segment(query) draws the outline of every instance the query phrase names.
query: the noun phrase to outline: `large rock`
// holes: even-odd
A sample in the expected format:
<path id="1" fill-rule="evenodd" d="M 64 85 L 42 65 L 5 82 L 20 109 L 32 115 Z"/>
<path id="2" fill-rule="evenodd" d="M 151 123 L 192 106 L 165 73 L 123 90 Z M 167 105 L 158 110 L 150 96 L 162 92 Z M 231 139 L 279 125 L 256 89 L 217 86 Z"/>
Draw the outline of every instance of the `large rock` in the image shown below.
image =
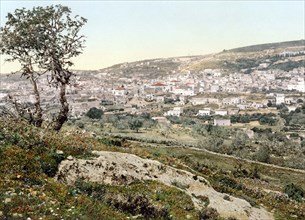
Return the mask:
<path id="1" fill-rule="evenodd" d="M 189 172 L 171 167 L 150 159 L 143 159 L 137 156 L 131 154 L 115 152 L 95 151 L 94 153 L 99 156 L 93 160 L 75 159 L 62 161 L 59 167 L 59 170 L 55 178 L 59 181 L 68 184 L 74 184 L 75 181 L 79 179 L 85 180 L 93 182 L 98 182 L 115 185 L 120 185 L 132 183 L 136 180 L 155 180 L 160 182 L 169 186 L 176 186 L 191 196 L 196 207 L 200 208 L 204 205 L 197 198 L 201 196 L 208 197 L 210 202 L 208 206 L 216 209 L 222 217 L 234 217 L 240 219 L 258 220 L 265 219 L 263 220 L 273 219 L 273 215 L 265 210 L 266 209 L 252 207 L 247 201 L 237 198 L 231 196 L 224 199 L 225 194 L 215 191 L 203 177 L 195 176 Z"/>

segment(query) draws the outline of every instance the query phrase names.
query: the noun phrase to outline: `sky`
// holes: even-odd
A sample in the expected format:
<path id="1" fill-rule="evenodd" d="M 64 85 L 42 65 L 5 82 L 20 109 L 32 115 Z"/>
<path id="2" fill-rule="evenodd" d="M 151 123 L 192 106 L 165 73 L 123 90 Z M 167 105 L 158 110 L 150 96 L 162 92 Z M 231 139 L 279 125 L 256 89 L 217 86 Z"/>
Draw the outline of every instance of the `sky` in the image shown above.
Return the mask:
<path id="1" fill-rule="evenodd" d="M 81 32 L 87 37 L 83 54 L 73 60 L 75 64 L 73 69 L 95 70 L 110 66 L 118 63 L 135 61 L 147 59 L 194 55 L 203 55 L 218 52 L 227 49 L 258 44 L 305 39 L 305 0 L 296 1 L 290 0 L 265 1 L 261 0 L 255 1 L 228 0 L 218 1 L 117 1 L 101 1 L 97 0 L 85 1 L 78 0 L 54 1 L 33 1 L 1 0 L 1 27 L 5 22 L 7 13 L 12 12 L 17 8 L 25 7 L 29 9 L 35 6 L 46 6 L 52 4 L 60 4 L 70 7 L 74 15 L 79 15 L 89 20 Z M 5 56 L 0 56 L 0 73 L 8 73 L 19 69 L 19 64 L 4 62 Z"/>

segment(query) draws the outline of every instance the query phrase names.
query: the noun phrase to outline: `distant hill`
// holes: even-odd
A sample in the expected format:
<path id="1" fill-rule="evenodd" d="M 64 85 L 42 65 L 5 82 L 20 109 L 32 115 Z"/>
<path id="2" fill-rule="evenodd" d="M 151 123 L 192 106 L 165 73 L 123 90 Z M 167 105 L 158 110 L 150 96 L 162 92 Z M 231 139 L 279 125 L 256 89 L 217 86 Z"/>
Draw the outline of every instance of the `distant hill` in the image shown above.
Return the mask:
<path id="1" fill-rule="evenodd" d="M 231 49 L 227 51 L 231 52 L 255 52 L 264 50 L 269 49 L 279 48 L 292 47 L 297 47 L 304 46 L 305 48 L 305 40 L 298 40 L 296 41 L 288 41 L 284 42 L 270 43 L 255 45 L 248 46 L 237 48 Z"/>
<path id="2" fill-rule="evenodd" d="M 129 78 L 133 77 L 148 78 L 154 79 L 172 74 L 176 74 L 185 73 L 185 71 L 200 71 L 206 69 L 222 69 L 231 72 L 242 71 L 248 74 L 256 68 L 261 68 L 260 64 L 267 65 L 265 70 L 278 68 L 283 70 L 288 71 L 294 68 L 305 66 L 304 52 L 305 48 L 305 40 L 297 40 L 293 41 L 261 44 L 231 49 L 218 53 L 205 55 L 165 58 L 161 58 L 124 63 L 114 65 L 110 67 L 99 70 L 101 72 L 106 72 L 119 77 Z M 285 51 L 302 51 L 302 53 L 289 58 L 287 61 L 285 57 L 280 57 L 279 54 Z"/>

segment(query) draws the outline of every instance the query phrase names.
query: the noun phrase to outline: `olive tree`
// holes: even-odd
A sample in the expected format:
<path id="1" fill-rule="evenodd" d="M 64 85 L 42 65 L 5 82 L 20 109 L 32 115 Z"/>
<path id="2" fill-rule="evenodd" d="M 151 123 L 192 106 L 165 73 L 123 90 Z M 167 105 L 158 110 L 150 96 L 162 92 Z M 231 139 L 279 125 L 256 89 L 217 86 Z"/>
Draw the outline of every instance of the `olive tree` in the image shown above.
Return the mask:
<path id="1" fill-rule="evenodd" d="M 37 83 L 37 79 L 40 73 L 34 70 L 34 66 L 37 65 L 40 58 L 37 50 L 38 48 L 40 37 L 39 39 L 40 28 L 38 15 L 34 16 L 33 15 L 32 11 L 23 9 L 16 9 L 14 14 L 8 13 L 7 17 L 7 21 L 4 26 L 0 28 L 1 43 L 0 41 L 1 54 L 5 54 L 9 57 L 5 60 L 9 62 L 13 61 L 17 61 L 21 64 L 21 69 L 16 72 L 21 72 L 21 76 L 29 79 L 33 86 L 33 91 L 35 95 L 35 110 L 31 111 L 29 107 L 20 106 L 21 104 L 17 102 L 14 98 L 10 96 L 10 98 L 13 102 L 19 115 L 23 118 L 25 110 L 30 113 L 33 120 L 29 121 L 34 124 L 38 127 L 40 127 L 42 123 L 42 111 L 40 103 L 40 96 Z"/>
<path id="2" fill-rule="evenodd" d="M 103 114 L 103 110 L 99 109 L 95 108 L 97 107 L 94 107 L 90 108 L 86 114 L 86 116 L 92 119 L 101 119 L 101 118 Z"/>
<path id="3" fill-rule="evenodd" d="M 70 83 L 73 74 L 70 68 L 74 63 L 70 59 L 81 54 L 84 47 L 85 37 L 80 34 L 81 29 L 87 21 L 85 18 L 77 16 L 72 17 L 71 10 L 67 7 L 59 5 L 43 7 L 35 7 L 29 10 L 24 8 L 20 9 L 16 9 L 14 13 L 9 13 L 7 17 L 7 21 L 1 29 L 1 53 L 9 55 L 8 61 L 17 61 L 22 65 L 24 75 L 31 79 L 34 86 L 34 90 L 36 97 L 36 114 L 41 113 L 39 92 L 37 88 L 37 82 L 34 74 L 39 75 L 46 73 L 50 74 L 48 80 L 49 84 L 59 89 L 59 95 L 60 109 L 58 114 L 55 118 L 52 126 L 54 130 L 60 130 L 63 124 L 68 118 L 69 106 L 66 95 L 66 88 Z M 37 67 L 40 70 L 39 73 L 34 71 L 33 67 Z"/>
<path id="4" fill-rule="evenodd" d="M 136 130 L 137 134 L 139 131 L 139 130 L 143 125 L 143 120 L 142 120 L 139 118 L 130 118 L 128 121 L 129 128 L 132 130 Z"/>

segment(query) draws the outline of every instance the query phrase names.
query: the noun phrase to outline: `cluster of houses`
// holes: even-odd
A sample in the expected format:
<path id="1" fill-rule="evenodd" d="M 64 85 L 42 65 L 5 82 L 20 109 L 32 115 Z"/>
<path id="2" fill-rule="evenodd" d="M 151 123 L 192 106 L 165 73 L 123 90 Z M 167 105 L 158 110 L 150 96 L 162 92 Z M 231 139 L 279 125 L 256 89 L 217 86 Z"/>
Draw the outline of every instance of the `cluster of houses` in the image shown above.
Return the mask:
<path id="1" fill-rule="evenodd" d="M 114 113 L 123 111 L 135 114 L 143 112 L 162 111 L 162 105 L 171 104 L 177 106 L 163 114 L 168 115 L 180 116 L 183 112 L 183 106 L 192 106 L 201 105 L 204 107 L 196 113 L 199 116 L 205 116 L 213 114 L 224 116 L 236 112 L 240 110 L 266 108 L 269 102 L 277 105 L 284 104 L 293 106 L 297 101 L 298 97 L 294 97 L 292 94 L 305 92 L 304 72 L 304 66 L 288 72 L 280 70 L 269 70 L 265 71 L 256 69 L 251 74 L 239 73 L 229 73 L 220 69 L 207 69 L 197 72 L 185 71 L 179 74 L 174 73 L 155 79 L 140 78 L 135 76 L 127 78 L 121 77 L 111 73 L 84 73 L 80 72 L 76 75 L 67 91 L 68 101 L 69 99 L 71 116 L 78 117 L 87 112 L 90 108 L 95 107 Z M 34 95 L 28 92 L 33 90 L 31 84 L 27 81 L 23 79 L 19 80 L 10 80 L 9 77 L 1 76 L 0 101 L 0 105 L 5 105 L 8 94 L 18 98 L 22 102 L 34 102 Z M 58 100 L 55 96 L 58 91 L 55 88 L 48 86 L 47 77 L 39 79 L 39 87 L 41 94 L 42 108 L 48 111 L 56 111 L 59 105 Z M 265 92 L 266 96 L 259 101 L 252 101 L 248 100 L 248 95 L 252 92 Z M 221 98 L 213 95 L 214 94 L 224 93 L 237 94 Z M 211 109 L 210 105 L 216 105 L 219 107 Z M 269 91 L 279 91 L 272 93 Z"/>

